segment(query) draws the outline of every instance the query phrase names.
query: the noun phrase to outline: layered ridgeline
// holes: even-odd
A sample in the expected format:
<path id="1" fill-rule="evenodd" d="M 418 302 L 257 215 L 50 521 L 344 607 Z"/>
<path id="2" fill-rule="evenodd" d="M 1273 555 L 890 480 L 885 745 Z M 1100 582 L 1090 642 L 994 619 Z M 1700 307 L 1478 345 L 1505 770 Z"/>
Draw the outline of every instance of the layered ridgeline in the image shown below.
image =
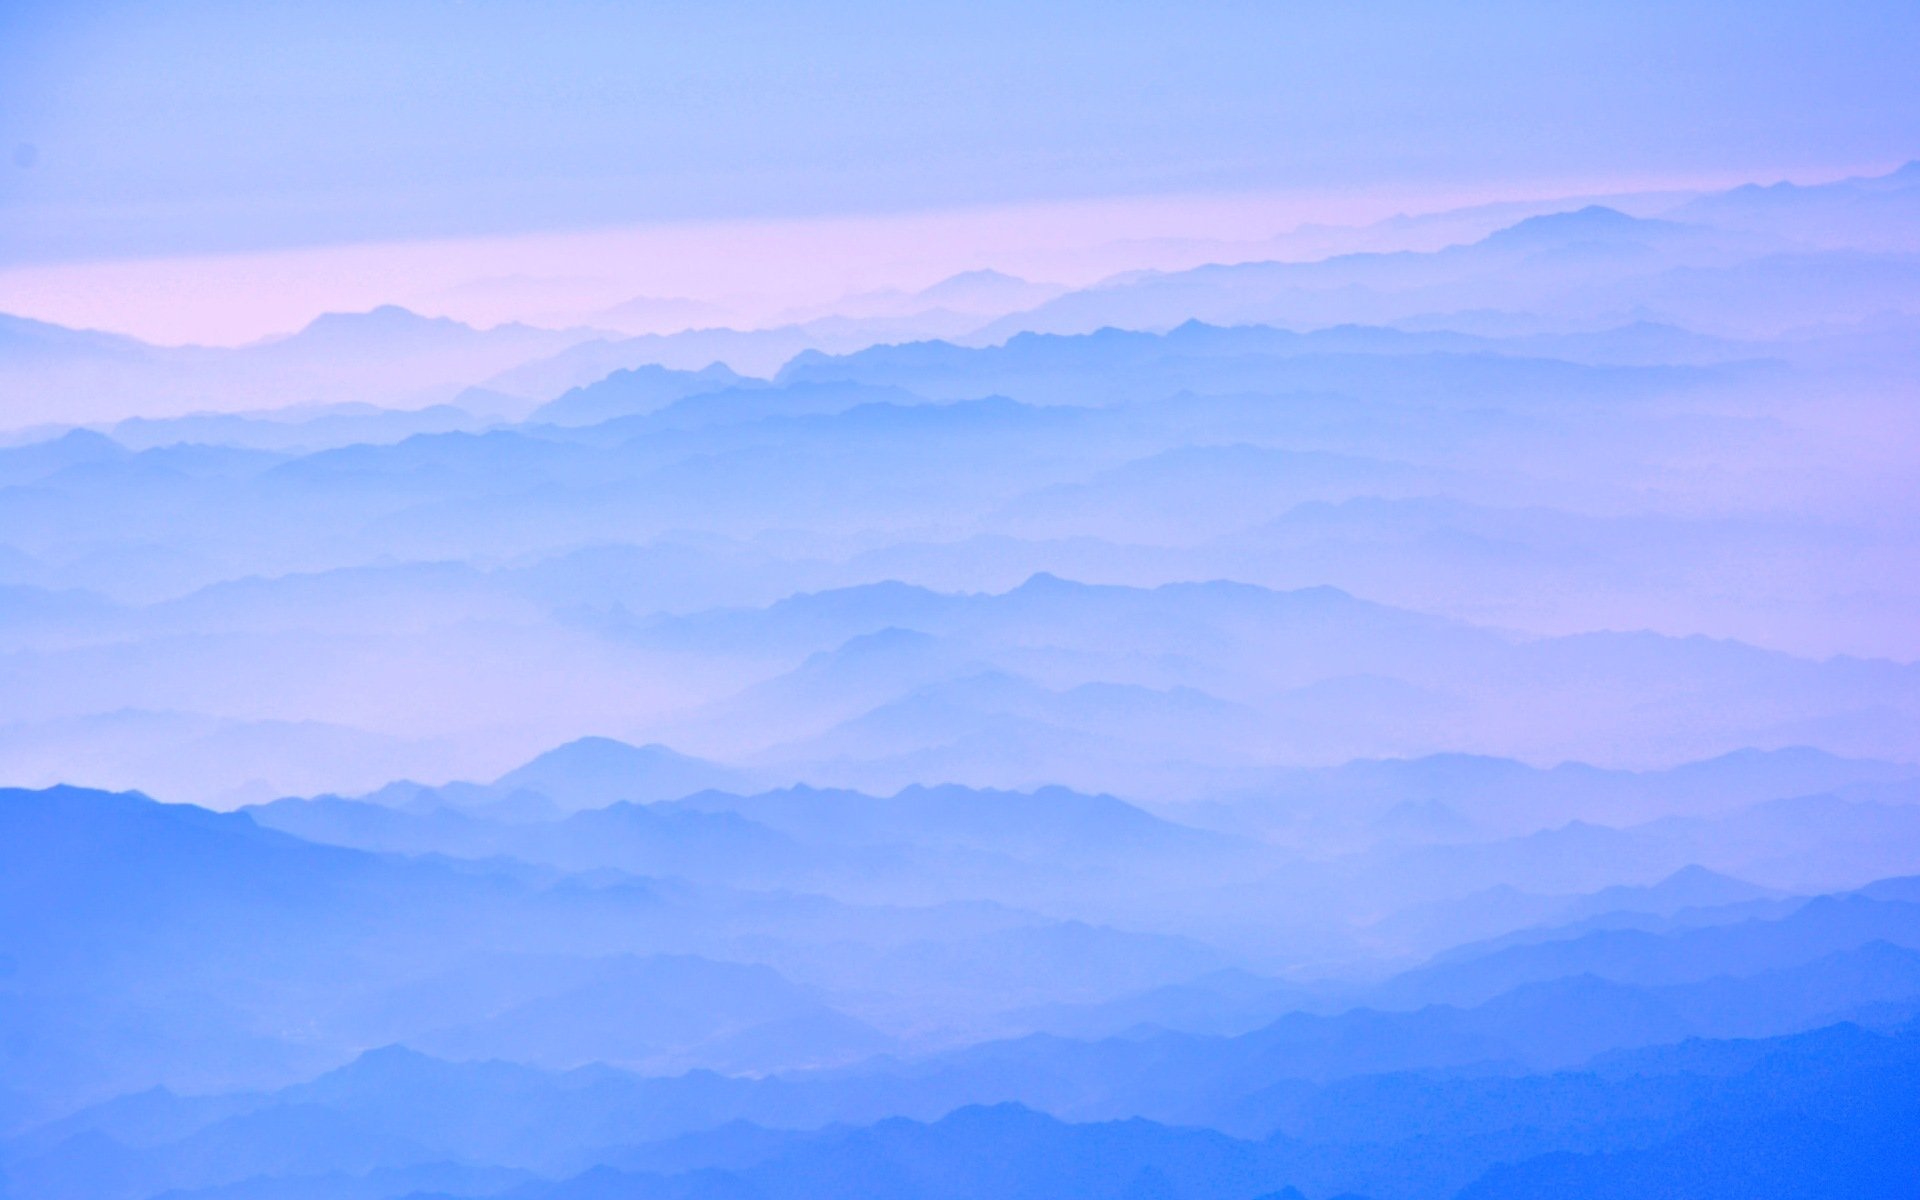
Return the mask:
<path id="1" fill-rule="evenodd" d="M 1357 1192 L 1376 1197 L 1607 1195 L 1652 1181 L 1662 1195 L 1785 1196 L 1841 1185 L 1874 1195 L 1920 1166 L 1920 878 L 1850 879 L 1920 855 L 1920 784 L 1908 770 L 1805 753 L 1720 759 L 1665 773 L 1535 771 L 1504 761 L 1446 759 L 1360 766 L 1291 779 L 1286 796 L 1350 809 L 1338 854 L 1171 820 L 1109 796 L 913 788 L 892 796 L 793 788 L 594 805 L 623 773 L 636 797 L 711 768 L 655 750 L 601 742 L 566 747 L 492 784 L 392 787 L 371 798 L 289 799 L 231 814 L 82 789 L 0 793 L 6 958 L 5 1169 L 11 1197 L 282 1196 L 1244 1196 Z M 1716 812 L 1610 827 L 1573 821 L 1502 838 L 1434 828 L 1435 795 L 1478 795 L 1519 828 L 1575 810 L 1625 812 L 1682 792 Z M 1778 787 L 1820 783 L 1823 795 L 1774 795 Z M 1512 795 L 1537 795 L 1538 811 L 1513 813 Z"/>
<path id="2" fill-rule="evenodd" d="M 1462 213 L 1319 236 L 1353 253 L 1124 276 L 1076 291 L 982 273 L 786 328 L 629 337 L 607 328 L 482 330 L 384 308 L 241 349 L 166 348 L 11 319 L 0 323 L 0 376 L 21 426 L 61 411 L 82 425 L 18 433 L 0 451 L 0 1107 L 0 1194 L 15 1199 L 525 1197 L 1397 1197 L 1899 1195 L 1920 1167 L 1920 625 L 1918 178 L 1912 168 L 1875 180 Z"/>
<path id="3" fill-rule="evenodd" d="M 484 778 L 584 732 L 659 743 L 784 781 L 891 791 L 918 781 L 1188 798 L 1259 783 L 1265 769 L 1447 751 L 1640 767 L 1805 743 L 1850 756 L 1913 759 L 1915 748 L 1914 312 L 1920 281 L 1910 235 L 1920 182 L 1911 168 L 1874 181 L 1725 193 L 1645 215 L 1592 207 L 1535 216 L 1456 246 L 1131 276 L 1053 298 L 971 338 L 799 353 L 766 379 L 724 365 L 662 367 L 655 341 L 596 337 L 562 348 L 516 326 L 485 332 L 384 309 L 236 351 L 141 350 L 101 336 L 5 325 L 0 360 L 10 396 L 58 395 L 63 370 L 97 393 L 131 397 L 171 379 L 203 402 L 254 403 L 220 382 L 239 362 L 296 406 L 276 412 L 145 418 L 32 436 L 0 450 L 0 773 L 16 784 L 82 783 L 228 806 L 289 793 L 371 790 L 394 778 Z M 438 405 L 388 410 L 361 377 L 424 362 Z M 302 389 L 309 365 L 354 375 L 338 391 Z"/>

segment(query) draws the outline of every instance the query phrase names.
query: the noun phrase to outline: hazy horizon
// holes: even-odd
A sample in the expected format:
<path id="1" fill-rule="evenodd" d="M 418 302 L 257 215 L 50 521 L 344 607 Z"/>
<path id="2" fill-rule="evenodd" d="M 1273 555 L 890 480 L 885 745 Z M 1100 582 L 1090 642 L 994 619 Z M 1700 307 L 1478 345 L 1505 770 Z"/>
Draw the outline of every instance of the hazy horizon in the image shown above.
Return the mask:
<path id="1" fill-rule="evenodd" d="M 0 5 L 0 1200 L 1614 1200 L 1907 1200 L 1920 1173 L 1920 226 L 1920 8 L 1910 5 L 928 4 L 711 5 L 428 0 L 295 6 Z"/>

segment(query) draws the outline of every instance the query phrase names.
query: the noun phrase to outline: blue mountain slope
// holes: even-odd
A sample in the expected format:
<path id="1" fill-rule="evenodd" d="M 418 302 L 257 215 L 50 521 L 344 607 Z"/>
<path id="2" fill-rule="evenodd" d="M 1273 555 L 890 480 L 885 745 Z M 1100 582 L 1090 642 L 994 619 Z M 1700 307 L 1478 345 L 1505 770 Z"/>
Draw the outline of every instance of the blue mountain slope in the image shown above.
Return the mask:
<path id="1" fill-rule="evenodd" d="M 74 789 L 1 793 L 0 950 L 9 965 L 11 1020 L 31 1037 L 7 1044 L 11 1077 L 28 1083 L 48 1103 L 152 1083 L 285 1078 L 347 1051 L 350 997 L 335 994 L 343 977 L 376 994 L 419 973 L 446 969 L 483 949 L 496 950 L 502 921 L 566 921 L 576 947 L 634 946 L 670 907 L 643 884 L 566 892 L 529 868 L 390 858 L 313 844 L 261 827 L 247 817 Z M 309 1029 L 301 1039 L 274 1035 L 294 1011 L 308 1013 Z M 274 989 L 251 986 L 263 968 L 274 971 Z M 432 1015 L 416 1011 L 410 1018 L 416 1030 Z"/>
<path id="2" fill-rule="evenodd" d="M 854 993 L 863 1011 L 899 1026 L 902 1010 L 962 1024 L 996 1008 L 1088 1000 L 1159 985 L 1223 966 L 1221 953 L 1183 936 L 1137 932 L 952 898 L 1062 889 L 1051 852 L 1094 824 L 1109 827 L 1077 874 L 1090 879 L 1142 849 L 1172 857 L 1210 854 L 1222 839 L 1164 823 L 1110 798 L 917 793 L 889 801 L 861 797 L 871 832 L 824 831 L 808 845 L 726 808 L 616 805 L 556 821 L 511 824 L 326 801 L 270 805 L 260 817 L 420 853 L 414 858 L 313 844 L 235 815 L 75 789 L 0 793 L 0 941 L 9 1024 L 31 1035 L 0 1047 L 22 1089 L 11 1119 L 157 1083 L 204 1090 L 297 1078 L 376 1041 L 412 1039 L 469 1053 L 522 1053 L 546 1062 L 603 1059 L 758 1071 L 855 1057 L 890 1044 L 858 1012 L 843 1018 L 824 993 Z M 688 975 L 634 976 L 629 961 L 688 964 Z M 804 884 L 875 902 L 869 908 L 790 890 Z M 575 875 L 498 856 L 509 852 L 574 868 Z M 797 987 L 775 986 L 767 965 L 798 975 Z M 764 1012 L 747 1000 L 788 998 Z M 729 882 L 787 889 L 743 892 Z M 714 995 L 694 1004 L 699 979 Z M 927 818 L 920 845 L 905 838 Z"/>
<path id="3" fill-rule="evenodd" d="M 654 1085 L 605 1071 L 552 1075 L 495 1066 L 451 1068 L 397 1052 L 381 1052 L 308 1087 L 290 1090 L 270 1109 L 205 1125 L 184 1139 L 130 1155 L 104 1148 L 135 1196 L 157 1179 L 232 1178 L 252 1165 L 291 1174 L 281 1188 L 330 1162 L 336 1190 L 379 1178 L 319 1139 L 306 1162 L 259 1155 L 262 1144 L 291 1146 L 293 1129 L 349 1131 L 367 1120 L 387 1130 L 393 1171 L 408 1157 L 467 1155 L 526 1163 L 556 1182 L 528 1182 L 518 1194 L 533 1196 L 1032 1195 L 1034 1182 L 1074 1195 L 1211 1197 L 1355 1192 L 1401 1200 L 1441 1200 L 1456 1195 L 1537 1195 L 1540 1185 L 1595 1189 L 1575 1194 L 1693 1195 L 1723 1176 L 1737 1189 L 1707 1194 L 1803 1195 L 1808 1179 L 1847 1179 L 1865 1197 L 1902 1196 L 1916 1059 L 1912 1032 L 1890 1036 L 1839 1026 L 1797 1036 L 1750 1042 L 1692 1042 L 1573 1072 L 1526 1076 L 1427 1073 L 1366 1076 L 1329 1086 L 1277 1090 L 1262 1097 L 1287 1132 L 1253 1140 L 1136 1119 L 1074 1125 L 1016 1105 L 962 1107 L 937 1116 L 782 1132 L 720 1122 L 712 1134 L 646 1143 L 644 1110 Z M 40 1196 L 69 1146 L 12 1163 L 27 1196 Z M 739 1086 L 690 1080 L 683 1106 L 709 1113 Z M 564 1145 L 591 1145 L 602 1165 L 575 1174 Z M 423 1109 L 416 1098 L 441 1093 L 447 1103 Z M 319 1195 L 399 1193 L 322 1190 Z"/>
<path id="4" fill-rule="evenodd" d="M 1766 1064 L 1724 1100 L 1692 1115 L 1697 1124 L 1682 1134 L 1648 1147 L 1548 1155 L 1494 1168 L 1460 1194 L 1460 1200 L 1491 1200 L 1544 1195 L 1591 1198 L 1619 1196 L 1625 1188 L 1640 1197 L 1765 1199 L 1827 1195 L 1893 1198 L 1909 1194 L 1920 1165 L 1920 1066 L 1909 1046 L 1887 1058 L 1847 1058 Z M 1790 1080 L 1802 1083 L 1798 1090 L 1781 1086 Z"/>
<path id="5" fill-rule="evenodd" d="M 1741 975 L 1806 962 L 1833 952 L 1880 941 L 1920 950 L 1920 907 L 1899 899 L 1878 900 L 1862 894 L 1814 898 L 1778 920 L 1747 920 L 1666 934 L 1634 930 L 1588 932 L 1563 940 L 1499 947 L 1480 955 L 1464 947 L 1434 965 L 1409 972 L 1380 987 L 1379 998 L 1407 1003 L 1470 1002 L 1524 982 L 1586 973 L 1630 983 L 1660 984 L 1702 979 L 1717 974 Z"/>
<path id="6" fill-rule="evenodd" d="M 89 430 L 75 429 L 51 439 L 0 449 L 0 486 L 15 486 L 34 482 L 78 465 L 121 461 L 131 454 L 125 446 L 104 434 Z"/>

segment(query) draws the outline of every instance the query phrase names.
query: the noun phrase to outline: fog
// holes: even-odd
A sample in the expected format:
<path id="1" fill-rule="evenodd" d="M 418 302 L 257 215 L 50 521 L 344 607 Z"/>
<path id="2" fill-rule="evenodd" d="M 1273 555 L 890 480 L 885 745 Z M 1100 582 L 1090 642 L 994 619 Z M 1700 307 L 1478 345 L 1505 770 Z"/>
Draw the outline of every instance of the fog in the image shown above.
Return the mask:
<path id="1" fill-rule="evenodd" d="M 1538 196 L 1228 243 L 1204 239 L 1090 282 L 978 269 L 750 320 L 709 300 L 631 301 L 601 324 L 471 323 L 382 303 L 232 347 L 166 345 L 27 316 L 0 317 L 0 994 L 0 1196 L 14 1200 L 890 1197 L 1332 1198 L 1906 1195 L 1920 1149 L 1920 165 L 1821 182 Z"/>

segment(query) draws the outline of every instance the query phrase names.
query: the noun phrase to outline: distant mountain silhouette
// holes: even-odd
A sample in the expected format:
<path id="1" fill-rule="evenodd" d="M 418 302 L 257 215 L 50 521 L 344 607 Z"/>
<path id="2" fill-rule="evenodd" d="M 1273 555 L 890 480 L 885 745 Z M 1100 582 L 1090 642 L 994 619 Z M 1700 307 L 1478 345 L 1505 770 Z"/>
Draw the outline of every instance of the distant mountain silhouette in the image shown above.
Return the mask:
<path id="1" fill-rule="evenodd" d="M 740 787 L 745 777 L 729 769 L 679 754 L 659 744 L 635 747 L 609 738 L 582 738 L 545 753 L 495 780 L 495 787 L 509 791 L 527 790 L 546 796 L 567 809 L 595 808 L 622 801 L 645 803 L 676 798 L 699 791 Z"/>

